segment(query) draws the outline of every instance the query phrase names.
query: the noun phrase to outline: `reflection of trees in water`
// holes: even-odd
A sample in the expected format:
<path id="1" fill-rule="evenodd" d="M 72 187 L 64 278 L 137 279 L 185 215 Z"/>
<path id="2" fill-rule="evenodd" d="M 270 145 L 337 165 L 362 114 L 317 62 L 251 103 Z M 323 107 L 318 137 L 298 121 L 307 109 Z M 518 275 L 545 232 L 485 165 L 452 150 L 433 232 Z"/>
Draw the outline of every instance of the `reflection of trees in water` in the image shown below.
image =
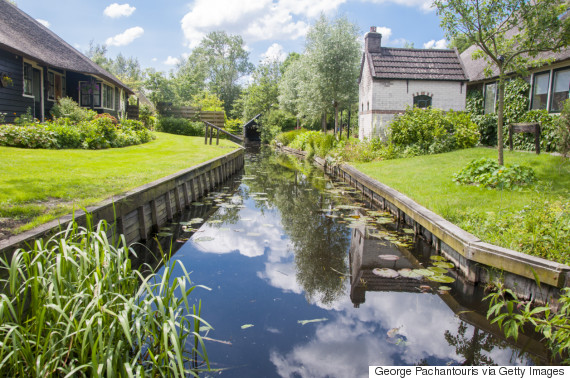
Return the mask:
<path id="1" fill-rule="evenodd" d="M 491 334 L 485 333 L 476 327 L 472 327 L 473 331 L 471 335 L 466 335 L 468 328 L 467 323 L 462 321 L 459 325 L 458 330 L 455 336 L 448 330 L 445 331 L 445 338 L 449 345 L 455 348 L 457 355 L 465 358 L 461 365 L 471 365 L 476 366 L 487 365 L 496 365 L 493 359 L 488 355 L 483 352 L 491 352 L 495 347 L 502 349 L 506 347 L 505 343 Z"/>
<path id="2" fill-rule="evenodd" d="M 251 172 L 257 179 L 246 182 L 252 192 L 267 192 L 268 202 L 280 210 L 282 226 L 290 239 L 295 251 L 296 274 L 297 282 L 305 289 L 307 300 L 330 304 L 342 295 L 344 286 L 338 272 L 348 272 L 346 253 L 349 247 L 350 233 L 346 227 L 325 216 L 320 210 L 330 204 L 331 200 L 325 197 L 321 191 L 311 190 L 315 187 L 324 188 L 323 174 L 315 167 L 298 162 L 291 157 L 262 152 L 263 157 L 253 163 Z M 293 171 L 301 167 L 301 173 Z"/>

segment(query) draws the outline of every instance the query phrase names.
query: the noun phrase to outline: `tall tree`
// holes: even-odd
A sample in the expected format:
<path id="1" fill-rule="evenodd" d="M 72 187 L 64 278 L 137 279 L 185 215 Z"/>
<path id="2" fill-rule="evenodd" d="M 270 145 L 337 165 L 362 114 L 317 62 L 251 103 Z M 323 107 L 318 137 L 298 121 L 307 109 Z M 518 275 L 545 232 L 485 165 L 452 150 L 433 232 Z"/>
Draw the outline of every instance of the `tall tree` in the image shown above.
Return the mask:
<path id="1" fill-rule="evenodd" d="M 281 75 L 281 64 L 278 60 L 275 60 L 262 63 L 257 67 L 253 75 L 253 81 L 243 94 L 243 117 L 244 121 L 250 120 L 259 113 L 267 113 L 273 106 L 278 104 L 278 95 L 279 93 L 278 86 Z"/>
<path id="2" fill-rule="evenodd" d="M 301 83 L 301 76 L 303 68 L 300 54 L 293 55 L 289 55 L 282 66 L 286 66 L 278 85 L 279 92 L 278 99 L 280 107 L 284 110 L 295 115 L 297 120 L 297 127 L 299 127 L 300 110 L 299 97 L 299 91 Z"/>
<path id="3" fill-rule="evenodd" d="M 461 34 L 477 45 L 478 49 L 472 57 L 476 59 L 483 58 L 487 61 L 486 74 L 490 77 L 493 71 L 498 72 L 499 99 L 498 108 L 498 162 L 503 166 L 503 122 L 505 86 L 506 76 L 512 72 L 525 73 L 529 67 L 545 63 L 545 59 L 538 59 L 538 53 L 549 51 L 558 51 L 570 43 L 570 20 L 563 16 L 569 8 L 565 0 L 435 0 L 434 4 L 441 19 L 441 25 L 446 31 L 449 40 L 454 40 Z"/>
<path id="4" fill-rule="evenodd" d="M 359 41 L 360 36 L 358 28 L 344 17 L 329 20 L 322 14 L 318 21 L 310 29 L 307 35 L 304 61 L 307 67 L 309 81 L 303 84 L 301 88 L 302 105 L 311 102 L 309 108 L 305 111 L 323 113 L 332 106 L 335 116 L 335 130 L 338 129 L 338 113 L 341 108 L 347 106 L 352 102 L 356 101 L 358 94 L 358 85 L 357 81 L 359 73 L 361 54 L 361 49 Z"/>
<path id="5" fill-rule="evenodd" d="M 252 72 L 254 67 L 249 61 L 249 54 L 244 46 L 244 42 L 241 36 L 237 35 L 229 35 L 223 31 L 215 31 L 208 34 L 192 52 L 191 58 L 204 62 L 207 72 L 206 78 L 209 89 L 216 94 L 224 103 L 224 107 L 227 113 L 231 111 L 233 103 L 239 96 L 241 91 L 240 80 L 241 79 Z"/>

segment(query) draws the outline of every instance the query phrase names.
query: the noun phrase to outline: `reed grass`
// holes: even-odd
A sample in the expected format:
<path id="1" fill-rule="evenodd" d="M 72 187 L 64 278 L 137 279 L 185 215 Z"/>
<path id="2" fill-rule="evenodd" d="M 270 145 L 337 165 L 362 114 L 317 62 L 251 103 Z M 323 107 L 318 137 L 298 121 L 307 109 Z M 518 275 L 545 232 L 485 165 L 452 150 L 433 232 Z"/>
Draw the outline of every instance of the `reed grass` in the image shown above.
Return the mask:
<path id="1" fill-rule="evenodd" d="M 73 224 L 45 242 L 38 239 L 30 250 L 18 249 L 10 259 L 0 259 L 0 360 L 1 376 L 119 377 L 150 376 L 197 376 L 200 369 L 209 369 L 208 357 L 200 332 L 201 325 L 211 328 L 200 316 L 200 306 L 191 305 L 188 297 L 198 285 L 193 284 L 185 267 L 179 262 L 183 274 L 173 278 L 173 269 L 162 252 L 165 265 L 160 275 L 153 270 L 148 275 L 131 268 L 130 254 L 134 253 L 127 245 L 122 235 L 116 247 L 107 237 L 108 224 L 101 222 L 95 227 L 79 227 Z"/>

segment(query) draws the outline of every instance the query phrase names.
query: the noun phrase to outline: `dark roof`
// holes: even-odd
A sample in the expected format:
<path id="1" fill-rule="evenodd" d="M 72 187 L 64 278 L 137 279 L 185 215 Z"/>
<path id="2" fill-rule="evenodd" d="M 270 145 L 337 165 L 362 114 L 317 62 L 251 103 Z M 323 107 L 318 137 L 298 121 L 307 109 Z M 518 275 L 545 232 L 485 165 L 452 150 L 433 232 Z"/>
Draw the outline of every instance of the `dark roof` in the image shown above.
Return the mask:
<path id="1" fill-rule="evenodd" d="M 429 80 L 464 81 L 468 81 L 464 70 L 458 54 L 456 50 L 391 48 L 382 47 L 380 53 L 367 53 L 369 59 L 372 76 L 379 79 L 406 79 Z"/>
<path id="2" fill-rule="evenodd" d="M 132 92 L 127 86 L 114 76 L 93 62 L 50 30 L 12 4 L 4 0 L 0 0 L 0 48 L 4 49 L 51 67 L 87 74 L 94 75 L 111 82 Z"/>

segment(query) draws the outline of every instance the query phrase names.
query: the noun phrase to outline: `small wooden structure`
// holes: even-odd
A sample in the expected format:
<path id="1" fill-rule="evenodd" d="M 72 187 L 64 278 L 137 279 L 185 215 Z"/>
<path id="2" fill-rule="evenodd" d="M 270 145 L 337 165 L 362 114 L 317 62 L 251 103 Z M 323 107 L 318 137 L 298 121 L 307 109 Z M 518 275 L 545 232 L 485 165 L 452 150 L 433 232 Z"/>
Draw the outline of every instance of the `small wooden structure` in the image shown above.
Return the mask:
<path id="1" fill-rule="evenodd" d="M 243 140 L 242 138 L 230 133 L 223 129 L 212 124 L 208 122 L 204 122 L 205 126 L 205 144 L 208 144 L 208 137 L 209 139 L 209 143 L 211 146 L 213 137 L 214 130 L 216 130 L 216 145 L 219 145 L 219 136 L 221 132 L 229 137 L 229 139 L 238 144 L 243 144 Z"/>
<path id="2" fill-rule="evenodd" d="M 257 114 L 256 116 L 246 123 L 245 123 L 243 127 L 244 139 L 246 144 L 257 143 L 261 142 L 260 132 L 261 120 L 260 121 L 261 114 Z"/>
<path id="3" fill-rule="evenodd" d="M 535 148 L 536 154 L 540 154 L 540 136 L 541 132 L 540 123 L 514 123 L 509 125 L 509 147 L 512 152 L 513 148 L 513 133 L 529 133 L 534 134 L 535 140 Z"/>

